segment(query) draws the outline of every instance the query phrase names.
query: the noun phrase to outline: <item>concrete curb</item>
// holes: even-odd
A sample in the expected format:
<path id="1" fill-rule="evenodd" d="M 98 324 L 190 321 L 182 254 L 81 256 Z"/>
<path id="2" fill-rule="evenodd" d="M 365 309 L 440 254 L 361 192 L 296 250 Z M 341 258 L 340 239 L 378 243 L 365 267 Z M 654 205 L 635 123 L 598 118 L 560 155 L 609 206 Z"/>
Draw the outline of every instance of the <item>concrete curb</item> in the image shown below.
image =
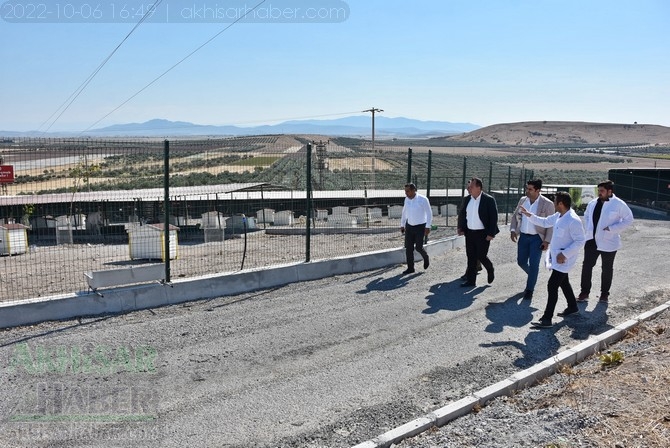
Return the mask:
<path id="1" fill-rule="evenodd" d="M 606 332 L 591 338 L 544 361 L 532 367 L 517 373 L 497 383 L 480 390 L 468 396 L 382 434 L 375 438 L 356 445 L 351 448 L 385 448 L 404 439 L 414 436 L 435 426 L 441 426 L 472 411 L 475 406 L 483 406 L 491 400 L 497 397 L 510 394 L 515 391 L 532 385 L 555 372 L 563 365 L 575 365 L 590 356 L 601 351 L 613 343 L 622 339 L 627 331 L 643 322 L 660 314 L 670 308 L 670 300 L 668 302 L 627 321 Z"/>
<path id="2" fill-rule="evenodd" d="M 405 263 L 405 248 L 398 248 L 306 263 L 295 263 L 226 274 L 219 274 L 176 280 L 169 284 L 156 283 L 105 289 L 99 289 L 100 295 L 88 291 L 17 301 L 0 303 L 0 328 L 6 328 L 34 324 L 47 321 L 72 319 L 78 317 L 116 314 L 204 299 L 213 298 L 280 286 L 296 282 L 315 280 L 332 276 L 356 273 Z M 425 247 L 429 255 L 438 255 L 456 248 L 464 247 L 464 237 L 453 236 L 429 242 Z"/>

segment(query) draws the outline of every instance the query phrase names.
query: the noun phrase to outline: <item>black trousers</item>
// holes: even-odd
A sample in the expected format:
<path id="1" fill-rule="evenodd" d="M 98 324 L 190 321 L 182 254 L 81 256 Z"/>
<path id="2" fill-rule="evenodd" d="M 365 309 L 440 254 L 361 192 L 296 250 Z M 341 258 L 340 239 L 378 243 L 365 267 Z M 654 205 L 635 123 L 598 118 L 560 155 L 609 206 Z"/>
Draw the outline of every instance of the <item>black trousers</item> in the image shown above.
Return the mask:
<path id="1" fill-rule="evenodd" d="M 424 261 L 428 256 L 423 246 L 426 225 L 425 224 L 413 225 L 406 224 L 405 229 L 405 237 L 406 259 L 409 270 L 414 268 L 414 249 L 423 257 Z"/>
<path id="2" fill-rule="evenodd" d="M 613 268 L 616 251 L 610 252 L 598 251 L 594 238 L 586 242 L 584 249 L 584 258 L 582 266 L 581 281 L 581 293 L 590 293 L 592 285 L 592 272 L 599 256 L 602 258 L 601 288 L 601 293 L 609 294 L 613 278 Z"/>
<path id="3" fill-rule="evenodd" d="M 489 273 L 493 272 L 493 265 L 491 261 L 488 257 L 488 253 L 491 242 L 486 239 L 487 235 L 485 230 L 468 230 L 465 231 L 465 238 L 467 262 L 467 267 L 466 276 L 469 283 L 476 283 L 477 269 L 478 260 Z"/>
<path id="4" fill-rule="evenodd" d="M 554 314 L 558 299 L 558 292 L 559 286 L 567 300 L 568 308 L 572 309 L 576 309 L 577 307 L 576 297 L 569 281 L 568 273 L 564 273 L 556 270 L 552 270 L 547 286 L 548 296 L 547 305 L 541 319 L 544 320 L 551 321 Z"/>

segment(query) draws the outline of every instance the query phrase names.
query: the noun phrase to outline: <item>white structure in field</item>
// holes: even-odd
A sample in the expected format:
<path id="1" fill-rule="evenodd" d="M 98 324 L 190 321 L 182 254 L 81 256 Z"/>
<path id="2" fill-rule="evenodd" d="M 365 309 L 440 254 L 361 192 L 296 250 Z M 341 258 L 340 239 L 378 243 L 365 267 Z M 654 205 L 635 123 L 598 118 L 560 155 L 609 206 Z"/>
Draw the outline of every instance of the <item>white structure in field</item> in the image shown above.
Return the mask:
<path id="1" fill-rule="evenodd" d="M 216 211 L 212 211 L 201 214 L 201 227 L 204 229 L 220 229 L 225 228 L 227 217 L 224 217 L 223 213 Z"/>
<path id="2" fill-rule="evenodd" d="M 284 226 L 293 225 L 295 221 L 294 215 L 292 211 L 280 211 L 275 213 L 274 220 L 274 225 L 280 226 Z"/>
<path id="3" fill-rule="evenodd" d="M 348 215 L 349 213 L 349 208 L 345 206 L 337 206 L 332 208 L 332 216 L 339 215 Z"/>
<path id="4" fill-rule="evenodd" d="M 352 228 L 357 227 L 357 218 L 350 214 L 340 214 L 336 215 L 331 215 L 328 220 L 328 227 L 345 228 Z"/>
<path id="5" fill-rule="evenodd" d="M 445 204 L 447 205 L 442 205 L 440 208 L 440 214 L 443 216 L 456 216 L 458 212 L 457 207 L 456 205 L 452 204 Z"/>
<path id="6" fill-rule="evenodd" d="M 22 224 L 14 223 L 9 224 L 4 224 L 0 225 L 0 255 L 13 255 L 26 253 L 28 248 L 28 243 L 27 230 L 29 227 Z"/>
<path id="7" fill-rule="evenodd" d="M 141 225 L 133 224 L 129 224 L 126 229 L 129 236 L 129 253 L 131 259 L 158 259 L 164 261 L 166 260 L 165 245 L 165 227 L 162 222 L 157 224 L 147 224 Z M 179 228 L 169 224 L 169 255 L 170 259 L 175 259 L 178 255 L 178 243 L 177 232 Z"/>
<path id="8" fill-rule="evenodd" d="M 226 219 L 226 228 L 234 232 L 244 232 L 245 221 L 247 230 L 253 230 L 257 228 L 255 218 L 253 217 L 244 217 L 240 215 L 235 215 Z"/>
<path id="9" fill-rule="evenodd" d="M 261 223 L 271 223 L 269 224 L 275 223 L 275 210 L 273 209 L 260 209 L 256 214 L 256 223 L 260 224 Z"/>
<path id="10" fill-rule="evenodd" d="M 358 219 L 356 216 L 349 213 L 349 208 L 345 206 L 337 206 L 332 208 L 332 214 L 328 216 L 328 226 L 333 227 L 344 228 L 357 227 Z"/>
<path id="11" fill-rule="evenodd" d="M 402 215 L 403 206 L 399 205 L 392 205 L 394 206 L 389 206 L 388 211 L 388 217 L 390 218 L 399 219 L 403 216 Z"/>
<path id="12" fill-rule="evenodd" d="M 439 214 L 439 210 L 438 206 L 433 205 L 432 207 L 431 205 L 432 215 L 434 216 L 438 216 Z"/>
<path id="13" fill-rule="evenodd" d="M 358 224 L 362 224 L 369 221 L 368 209 L 365 207 L 358 207 L 353 209 L 352 209 L 351 213 L 356 219 Z"/>

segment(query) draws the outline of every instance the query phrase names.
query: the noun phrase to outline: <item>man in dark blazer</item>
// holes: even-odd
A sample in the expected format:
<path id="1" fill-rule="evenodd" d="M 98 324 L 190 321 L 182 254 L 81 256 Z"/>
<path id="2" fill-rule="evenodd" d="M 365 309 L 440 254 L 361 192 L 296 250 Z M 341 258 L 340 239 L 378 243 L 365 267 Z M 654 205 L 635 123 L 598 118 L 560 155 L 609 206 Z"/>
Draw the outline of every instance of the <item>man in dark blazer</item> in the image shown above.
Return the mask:
<path id="1" fill-rule="evenodd" d="M 481 179 L 473 177 L 468 186 L 469 195 L 464 198 L 458 217 L 458 226 L 457 230 L 459 235 L 465 235 L 467 262 L 467 280 L 460 285 L 464 287 L 476 287 L 477 261 L 479 260 L 488 273 L 487 281 L 490 285 L 494 279 L 494 267 L 488 256 L 489 244 L 499 232 L 498 223 L 498 213 L 496 201 L 492 196 L 482 191 L 483 185 Z"/>

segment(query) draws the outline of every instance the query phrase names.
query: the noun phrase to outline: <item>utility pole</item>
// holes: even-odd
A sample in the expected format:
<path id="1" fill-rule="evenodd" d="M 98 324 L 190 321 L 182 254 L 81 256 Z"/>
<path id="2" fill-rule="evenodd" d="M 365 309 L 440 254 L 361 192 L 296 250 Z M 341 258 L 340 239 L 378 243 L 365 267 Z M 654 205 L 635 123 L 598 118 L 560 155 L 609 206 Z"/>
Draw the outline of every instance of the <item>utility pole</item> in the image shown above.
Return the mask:
<path id="1" fill-rule="evenodd" d="M 375 148 L 375 112 L 382 112 L 384 110 L 373 107 L 371 109 L 365 110 L 361 112 L 371 112 L 372 116 L 372 184 L 373 188 L 376 188 L 375 179 L 375 157 L 376 153 Z"/>

